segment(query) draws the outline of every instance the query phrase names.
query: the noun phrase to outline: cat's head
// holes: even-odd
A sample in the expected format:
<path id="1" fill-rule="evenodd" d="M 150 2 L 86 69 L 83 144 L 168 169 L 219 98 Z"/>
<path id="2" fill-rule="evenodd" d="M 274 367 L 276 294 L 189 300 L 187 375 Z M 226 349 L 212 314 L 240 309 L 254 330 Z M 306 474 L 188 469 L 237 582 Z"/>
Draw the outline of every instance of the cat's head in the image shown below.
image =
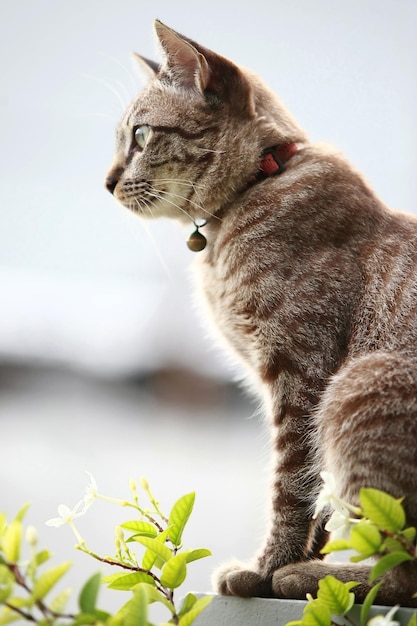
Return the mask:
<path id="1" fill-rule="evenodd" d="M 207 219 L 218 212 L 244 190 L 259 171 L 262 150 L 278 144 L 301 141 L 306 138 L 276 98 L 256 76 L 211 51 L 180 35 L 157 20 L 155 30 L 163 55 L 161 66 L 137 56 L 150 78 L 150 82 L 128 108 L 117 129 L 115 158 L 106 178 L 106 187 L 123 205 L 144 217 L 172 217 L 185 221 Z"/>

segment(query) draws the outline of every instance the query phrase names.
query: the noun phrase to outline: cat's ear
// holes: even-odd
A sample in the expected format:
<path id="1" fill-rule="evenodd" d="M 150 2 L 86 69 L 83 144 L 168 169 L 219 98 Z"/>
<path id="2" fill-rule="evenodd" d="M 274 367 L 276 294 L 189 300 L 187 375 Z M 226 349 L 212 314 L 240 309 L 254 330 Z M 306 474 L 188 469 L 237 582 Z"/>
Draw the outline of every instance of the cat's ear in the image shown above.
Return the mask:
<path id="1" fill-rule="evenodd" d="M 176 82 L 181 86 L 187 88 L 196 88 L 202 95 L 210 82 L 211 72 L 209 65 L 204 55 L 199 52 L 190 42 L 168 27 L 157 19 L 154 24 L 155 31 L 163 51 L 167 68 L 172 71 Z"/>
<path id="2" fill-rule="evenodd" d="M 132 52 L 132 59 L 134 63 L 136 68 L 141 76 L 148 81 L 153 80 L 159 72 L 160 68 L 159 64 L 140 55 L 135 52 Z"/>

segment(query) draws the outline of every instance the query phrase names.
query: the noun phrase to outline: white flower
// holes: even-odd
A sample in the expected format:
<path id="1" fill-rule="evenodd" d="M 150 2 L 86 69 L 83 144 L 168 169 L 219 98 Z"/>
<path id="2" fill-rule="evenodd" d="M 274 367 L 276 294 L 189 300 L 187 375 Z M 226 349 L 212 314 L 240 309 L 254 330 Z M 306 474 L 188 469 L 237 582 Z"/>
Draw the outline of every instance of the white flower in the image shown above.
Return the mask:
<path id="1" fill-rule="evenodd" d="M 94 499 L 98 497 L 98 489 L 97 484 L 94 478 L 90 472 L 86 472 L 90 479 L 89 483 L 85 489 L 85 494 L 86 494 L 84 498 L 86 502 L 86 505 L 91 505 L 94 500 Z"/>
<path id="2" fill-rule="evenodd" d="M 62 504 L 58 506 L 58 513 L 60 517 L 53 518 L 45 522 L 47 526 L 52 526 L 58 528 L 66 524 L 70 524 L 71 525 L 74 520 L 84 515 L 89 507 L 89 503 L 87 502 L 86 498 L 82 498 L 71 510 L 68 506 Z"/>
<path id="3" fill-rule="evenodd" d="M 354 506 L 343 500 L 336 494 L 337 490 L 337 486 L 335 478 L 331 472 L 324 471 L 320 473 L 320 475 L 323 481 L 323 485 L 316 502 L 315 510 L 313 516 L 314 520 L 323 509 L 329 506 L 340 514 L 334 521 L 334 523 L 338 522 L 338 527 L 341 526 L 341 518 L 344 518 L 343 524 L 346 524 L 348 517 L 348 511 L 352 512 L 356 515 L 360 515 L 361 511 L 359 508 Z"/>
<path id="4" fill-rule="evenodd" d="M 368 626 L 399 626 L 399 622 L 391 619 L 392 617 L 399 607 L 399 605 L 395 605 L 397 606 L 392 607 L 385 616 L 379 615 L 372 618 L 368 621 Z"/>
<path id="5" fill-rule="evenodd" d="M 352 527 L 356 520 L 351 519 L 349 515 L 349 511 L 345 508 L 342 512 L 341 508 L 340 510 L 335 510 L 330 518 L 326 524 L 325 530 L 332 533 L 332 538 L 350 539 L 350 535 Z"/>
<path id="6" fill-rule="evenodd" d="M 323 485 L 317 499 L 313 519 L 317 518 L 319 512 L 329 505 L 330 505 L 335 509 L 334 505 L 336 498 L 334 494 L 336 487 L 336 482 L 334 477 L 332 473 L 325 471 L 321 471 L 320 475 L 323 481 Z"/>

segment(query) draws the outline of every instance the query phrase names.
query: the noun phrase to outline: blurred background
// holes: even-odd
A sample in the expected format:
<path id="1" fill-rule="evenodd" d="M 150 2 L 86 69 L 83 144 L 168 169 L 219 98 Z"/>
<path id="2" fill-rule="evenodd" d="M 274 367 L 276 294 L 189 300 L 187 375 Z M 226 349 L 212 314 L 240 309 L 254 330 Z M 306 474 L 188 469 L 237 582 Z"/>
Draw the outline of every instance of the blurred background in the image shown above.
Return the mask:
<path id="1" fill-rule="evenodd" d="M 185 246 L 186 234 L 173 223 L 144 223 L 122 209 L 104 189 L 103 180 L 112 158 L 115 126 L 126 105 L 142 86 L 130 63 L 130 50 L 155 58 L 152 24 L 156 17 L 181 32 L 260 74 L 284 101 L 312 139 L 334 143 L 356 164 L 389 206 L 406 211 L 416 210 L 417 3 L 413 0 L 315 0 L 266 0 L 262 3 L 144 0 L 0 0 L 0 130 L 1 135 L 0 212 L 0 508 L 12 516 L 26 500 L 33 503 L 26 519 L 40 530 L 42 544 L 53 547 L 57 560 L 74 560 L 75 566 L 66 580 L 76 588 L 98 566 L 84 555 L 73 551 L 74 539 L 68 529 L 46 528 L 43 521 L 55 516 L 58 503 L 72 506 L 82 497 L 88 470 L 96 477 L 101 493 L 128 498 L 128 480 L 145 474 L 165 510 L 182 494 L 197 490 L 196 510 L 184 542 L 191 547 L 211 547 L 214 558 L 192 564 L 186 590 L 209 591 L 211 570 L 229 557 L 249 558 L 264 533 L 268 484 L 268 442 L 256 405 L 234 383 L 236 375 L 224 355 L 212 346 L 194 306 L 189 270 L 193 255 Z M 130 517 L 127 511 L 97 502 L 78 526 L 91 549 L 111 554 L 114 525 Z M 113 610 L 124 600 L 116 591 L 103 594 L 102 605 Z"/>

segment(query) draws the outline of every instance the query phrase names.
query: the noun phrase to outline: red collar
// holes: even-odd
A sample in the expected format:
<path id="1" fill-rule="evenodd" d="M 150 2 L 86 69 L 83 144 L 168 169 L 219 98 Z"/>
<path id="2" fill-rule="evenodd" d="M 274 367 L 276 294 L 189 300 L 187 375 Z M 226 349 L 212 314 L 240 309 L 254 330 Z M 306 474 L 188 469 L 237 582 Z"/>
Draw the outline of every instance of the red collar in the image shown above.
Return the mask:
<path id="1" fill-rule="evenodd" d="M 257 181 L 262 180 L 268 177 L 281 174 L 284 171 L 286 162 L 298 151 L 298 146 L 294 142 L 289 144 L 282 144 L 263 150 L 261 157 L 260 169 L 256 178 Z"/>

